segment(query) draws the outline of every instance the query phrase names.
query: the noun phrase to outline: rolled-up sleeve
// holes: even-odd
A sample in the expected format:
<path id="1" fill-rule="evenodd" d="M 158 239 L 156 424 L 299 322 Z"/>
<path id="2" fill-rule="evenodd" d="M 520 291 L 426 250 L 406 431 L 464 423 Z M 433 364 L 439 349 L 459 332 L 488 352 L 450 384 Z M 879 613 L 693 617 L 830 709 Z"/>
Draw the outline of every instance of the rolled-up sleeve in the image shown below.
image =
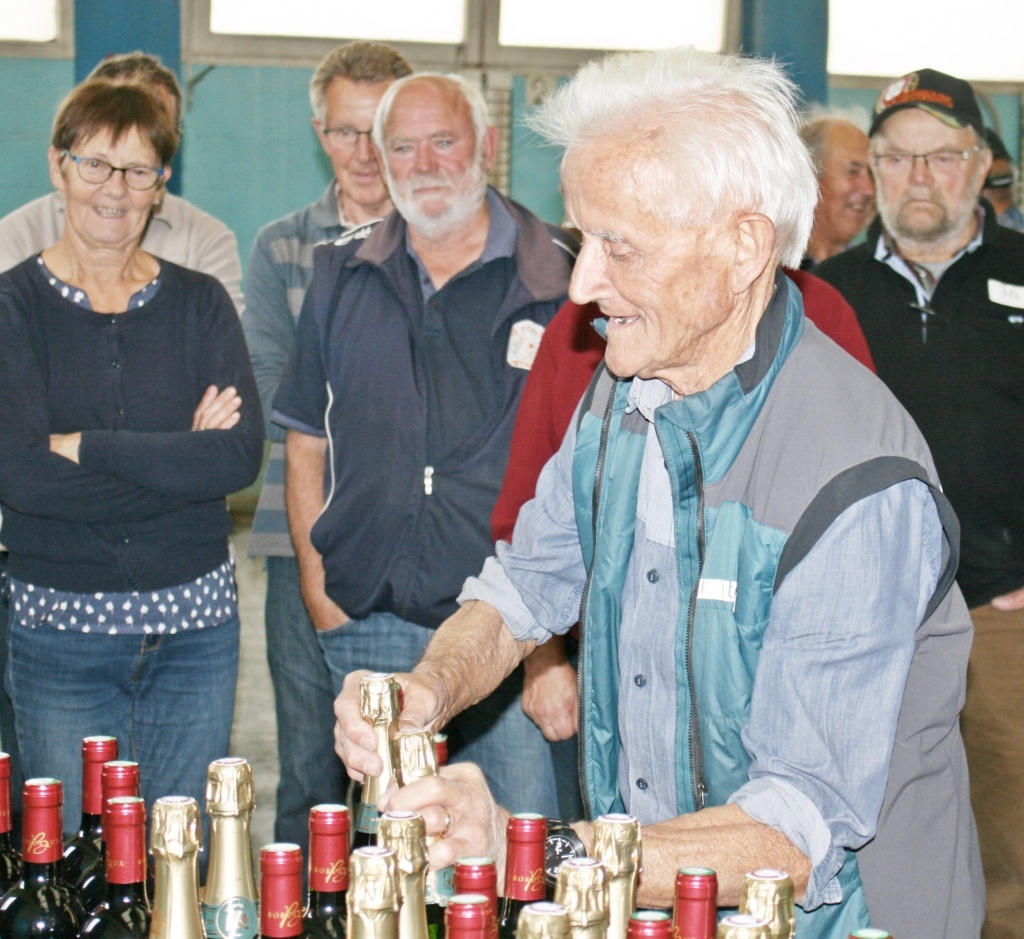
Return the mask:
<path id="1" fill-rule="evenodd" d="M 748 782 L 730 798 L 754 818 L 783 832 L 811 861 L 812 871 L 802 906 L 807 910 L 842 899 L 837 875 L 845 860 L 845 849 L 859 849 L 873 837 L 883 799 L 902 701 L 915 644 L 915 635 L 942 571 L 944 536 L 934 501 L 924 483 L 911 479 L 864 499 L 843 512 L 778 589 L 758 663 L 749 722 L 742 739 L 752 759 Z"/>
<path id="2" fill-rule="evenodd" d="M 574 417 L 559 449 L 542 470 L 537 485 L 536 497 L 524 505 L 518 516 L 511 543 L 498 541 L 495 556 L 488 559 L 479 575 L 467 579 L 457 600 L 461 604 L 471 600 L 484 600 L 499 610 L 513 635 L 519 640 L 543 643 L 556 634 L 564 634 L 577 622 L 586 575 L 575 519 L 572 490 L 572 468 L 576 421 Z"/>

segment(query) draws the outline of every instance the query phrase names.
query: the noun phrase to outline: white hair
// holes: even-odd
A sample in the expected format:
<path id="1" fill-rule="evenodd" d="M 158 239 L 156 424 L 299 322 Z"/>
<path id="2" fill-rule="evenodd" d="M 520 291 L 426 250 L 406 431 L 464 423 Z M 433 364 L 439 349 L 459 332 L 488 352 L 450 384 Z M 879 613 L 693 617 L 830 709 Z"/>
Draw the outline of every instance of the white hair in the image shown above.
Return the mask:
<path id="1" fill-rule="evenodd" d="M 758 212 L 773 221 L 781 264 L 798 267 L 810 234 L 818 192 L 811 159 L 797 132 L 796 87 L 772 61 L 735 55 L 723 56 L 684 47 L 649 52 L 615 54 L 587 64 L 529 119 L 529 125 L 553 143 L 570 150 L 601 138 L 661 137 L 661 154 L 640 175 L 646 211 L 681 227 L 709 227 L 724 212 Z"/>
<path id="2" fill-rule="evenodd" d="M 432 72 L 419 72 L 399 79 L 391 84 L 381 99 L 375 114 L 373 126 L 373 139 L 378 148 L 384 153 L 384 130 L 396 97 L 405 86 L 412 82 L 426 82 L 445 87 L 463 99 L 469 109 L 472 123 L 474 128 L 476 149 L 478 153 L 482 150 L 487 129 L 491 124 L 487 105 L 481 91 L 461 76 L 456 74 L 444 74 Z"/>

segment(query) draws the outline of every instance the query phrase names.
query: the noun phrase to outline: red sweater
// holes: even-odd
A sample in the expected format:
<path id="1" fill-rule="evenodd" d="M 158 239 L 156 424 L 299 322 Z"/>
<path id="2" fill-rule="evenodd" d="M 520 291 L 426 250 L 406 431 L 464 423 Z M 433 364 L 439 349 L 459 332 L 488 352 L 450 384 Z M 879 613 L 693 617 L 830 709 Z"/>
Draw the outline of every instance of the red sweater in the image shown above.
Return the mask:
<path id="1" fill-rule="evenodd" d="M 576 407 L 604 353 L 605 342 L 590 323 L 601 315 L 594 303 L 583 306 L 567 301 L 546 328 L 522 394 L 512 436 L 508 466 L 492 516 L 492 533 L 494 540 L 510 540 L 520 507 L 534 496 L 537 479 L 543 466 L 559 447 Z M 808 272 L 786 269 L 786 273 L 802 292 L 806 316 L 828 336 L 851 355 L 871 370 L 875 369 L 868 347 L 853 310 L 836 289 Z"/>

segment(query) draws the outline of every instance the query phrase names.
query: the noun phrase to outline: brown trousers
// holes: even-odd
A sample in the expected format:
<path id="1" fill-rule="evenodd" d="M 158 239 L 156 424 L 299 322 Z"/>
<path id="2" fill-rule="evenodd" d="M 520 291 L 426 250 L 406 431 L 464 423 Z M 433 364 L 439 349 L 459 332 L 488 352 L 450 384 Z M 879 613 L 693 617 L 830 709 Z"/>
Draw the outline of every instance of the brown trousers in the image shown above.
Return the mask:
<path id="1" fill-rule="evenodd" d="M 986 887 L 986 920 L 982 939 L 1020 939 L 1024 934 L 1024 610 L 1003 613 L 988 605 L 971 610 L 975 633 L 969 664 L 966 704 L 960 721 L 969 765 L 972 804 L 977 823 Z"/>

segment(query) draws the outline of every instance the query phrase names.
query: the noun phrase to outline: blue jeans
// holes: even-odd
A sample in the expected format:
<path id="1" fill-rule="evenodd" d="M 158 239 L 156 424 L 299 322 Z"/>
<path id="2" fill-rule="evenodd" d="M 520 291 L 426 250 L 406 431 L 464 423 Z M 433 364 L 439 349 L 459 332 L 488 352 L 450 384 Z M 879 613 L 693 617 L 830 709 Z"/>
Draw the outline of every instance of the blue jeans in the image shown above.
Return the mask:
<path id="1" fill-rule="evenodd" d="M 6 683 L 14 706 L 18 741 L 26 777 L 54 776 L 64 782 L 64 833 L 76 831 L 81 805 L 81 741 L 88 735 L 114 735 L 119 741 L 119 757 L 140 763 L 140 795 L 145 799 L 150 817 L 154 799 L 168 795 L 192 796 L 205 811 L 205 784 L 209 762 L 228 755 L 239 655 L 239 619 L 235 618 L 222 625 L 170 635 L 112 635 L 24 627 L 12 615 Z M 204 810 L 204 844 L 208 844 L 208 828 Z"/>
<path id="2" fill-rule="evenodd" d="M 557 778 L 567 772 L 575 773 L 575 749 L 549 743 L 521 709 L 522 668 L 508 677 L 491 696 L 457 716 L 444 730 L 449 736 L 450 761 L 472 761 L 480 766 L 497 801 L 512 812 L 535 812 L 556 818 L 560 816 Z M 347 672 L 362 668 L 378 671 L 409 671 L 422 655 L 434 631 L 384 612 L 317 634 L 337 692 Z M 566 811 L 569 818 L 580 818 L 579 812 Z"/>
<path id="3" fill-rule="evenodd" d="M 321 803 L 344 803 L 347 780 L 343 765 L 334 751 L 333 691 L 331 678 L 300 592 L 297 563 L 293 557 L 268 557 L 265 613 L 267 658 L 274 690 L 280 777 L 277 794 L 274 836 L 277 841 L 296 843 L 305 848 L 308 841 L 308 817 L 310 808 Z"/>

